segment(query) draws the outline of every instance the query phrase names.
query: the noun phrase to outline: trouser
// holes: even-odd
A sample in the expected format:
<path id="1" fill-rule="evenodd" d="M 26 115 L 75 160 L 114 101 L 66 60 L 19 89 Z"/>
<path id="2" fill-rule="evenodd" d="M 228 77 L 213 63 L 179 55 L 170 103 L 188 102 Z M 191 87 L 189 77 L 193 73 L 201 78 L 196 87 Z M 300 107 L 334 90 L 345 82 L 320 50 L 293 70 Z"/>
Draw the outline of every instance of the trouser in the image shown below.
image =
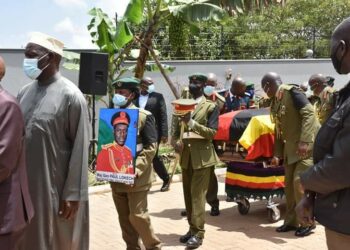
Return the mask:
<path id="1" fill-rule="evenodd" d="M 327 246 L 329 250 L 340 250 L 349 249 L 350 243 L 350 235 L 339 233 L 334 231 L 327 228 L 325 228 L 326 238 Z"/>
<path id="2" fill-rule="evenodd" d="M 140 237 L 147 250 L 148 249 L 152 249 L 156 250 L 161 249 L 161 242 L 158 237 L 154 234 L 147 208 L 147 195 L 148 191 L 128 192 L 118 192 L 112 188 L 113 194 L 113 199 L 118 213 L 120 226 L 122 230 L 122 236 L 127 246 L 127 250 L 141 250 L 140 241 Z"/>
<path id="3" fill-rule="evenodd" d="M 199 237 L 204 238 L 205 211 L 206 195 L 209 183 L 210 176 L 211 172 L 214 167 L 203 168 L 194 170 L 190 162 L 186 169 L 182 169 L 183 188 L 185 204 L 187 214 L 187 218 L 189 225 L 191 234 Z M 191 162 L 191 160 L 188 161 Z"/>
<path id="4" fill-rule="evenodd" d="M 159 158 L 158 153 L 159 145 L 160 141 L 158 141 L 157 151 L 153 159 L 153 167 L 158 176 L 164 181 L 167 181 L 169 179 L 169 175 L 162 160 Z"/>
<path id="5" fill-rule="evenodd" d="M 6 250 L 15 250 L 19 249 L 22 245 L 21 245 L 23 238 L 25 229 L 22 229 L 16 232 L 5 234 L 0 234 L 0 248 Z"/>
<path id="6" fill-rule="evenodd" d="M 217 196 L 218 192 L 218 182 L 217 177 L 215 173 L 215 169 L 216 168 L 212 167 L 212 172 L 211 170 L 209 184 L 206 196 L 206 200 L 208 204 L 212 207 L 219 207 L 219 200 Z"/>
<path id="7" fill-rule="evenodd" d="M 296 206 L 299 202 L 303 196 L 303 192 L 300 188 L 300 174 L 306 170 L 313 165 L 313 161 L 311 157 L 307 159 L 301 160 L 289 165 L 285 165 L 285 185 L 286 209 L 286 213 L 285 217 L 284 224 L 297 227 L 300 226 L 308 226 L 306 225 L 301 225 L 296 216 L 295 209 Z"/>

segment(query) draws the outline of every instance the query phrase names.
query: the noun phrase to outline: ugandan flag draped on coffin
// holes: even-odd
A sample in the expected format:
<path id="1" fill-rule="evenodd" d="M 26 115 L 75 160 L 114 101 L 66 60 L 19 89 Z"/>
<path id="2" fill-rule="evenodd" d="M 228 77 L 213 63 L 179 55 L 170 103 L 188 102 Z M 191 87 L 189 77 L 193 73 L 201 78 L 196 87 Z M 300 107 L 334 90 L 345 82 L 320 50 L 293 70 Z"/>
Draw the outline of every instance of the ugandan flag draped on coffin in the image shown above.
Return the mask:
<path id="1" fill-rule="evenodd" d="M 268 108 L 261 109 L 249 109 L 230 112 L 219 116 L 218 130 L 214 140 L 224 141 L 239 142 L 248 152 L 245 160 L 252 160 L 261 157 L 271 157 L 273 154 L 274 132 L 274 126 L 271 122 L 270 117 L 270 112 Z"/>
<path id="2" fill-rule="evenodd" d="M 274 134 L 274 125 L 271 121 L 270 115 L 259 115 L 251 118 L 249 123 L 243 134 L 239 140 L 239 143 L 246 149 L 248 153 L 245 159 L 248 160 L 253 160 L 259 157 L 264 157 L 268 158 L 273 156 Z"/>
<path id="3" fill-rule="evenodd" d="M 239 162 L 228 162 L 225 184 L 225 190 L 228 196 L 232 198 L 244 197 L 251 198 L 262 198 L 264 197 L 268 199 L 271 196 L 278 195 L 282 196 L 284 192 L 284 170 L 283 166 L 278 167 L 274 168 L 264 168 L 263 163 Z"/>

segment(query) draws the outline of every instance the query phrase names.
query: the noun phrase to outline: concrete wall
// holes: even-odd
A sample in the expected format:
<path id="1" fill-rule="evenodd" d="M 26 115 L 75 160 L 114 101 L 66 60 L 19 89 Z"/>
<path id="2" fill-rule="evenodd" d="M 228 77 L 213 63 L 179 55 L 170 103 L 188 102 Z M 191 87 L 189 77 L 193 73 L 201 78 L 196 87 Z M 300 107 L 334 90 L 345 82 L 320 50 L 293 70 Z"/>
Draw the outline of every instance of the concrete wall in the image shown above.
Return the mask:
<path id="1" fill-rule="evenodd" d="M 165 61 L 164 63 L 172 65 L 177 68 L 174 72 L 169 74 L 172 81 L 176 83 L 179 88 L 184 85 L 188 84 L 188 75 L 195 72 L 201 72 L 205 73 L 212 72 L 218 75 L 220 86 L 229 86 L 232 79 L 226 82 L 225 76 L 228 69 L 232 69 L 233 76 L 240 75 L 247 81 L 256 84 L 257 94 L 261 93 L 260 84 L 260 80 L 265 73 L 271 71 L 277 72 L 281 75 L 283 82 L 299 84 L 308 80 L 311 74 L 318 73 L 335 77 L 335 84 L 336 88 L 340 88 L 349 81 L 347 76 L 341 76 L 336 73 L 329 59 L 303 59 L 301 60 L 248 60 L 228 61 L 224 60 L 218 61 Z M 24 74 L 22 70 L 22 62 L 24 57 L 23 50 L 4 50 L 0 49 L 0 54 L 5 60 L 7 67 L 7 72 L 1 83 L 3 87 L 15 96 L 20 88 L 30 81 Z M 157 92 L 163 93 L 168 106 L 168 113 L 171 113 L 171 102 L 174 98 L 173 94 L 160 73 L 146 73 L 146 74 L 154 79 Z M 74 82 L 78 83 L 78 71 L 71 71 L 61 68 L 61 73 Z"/>

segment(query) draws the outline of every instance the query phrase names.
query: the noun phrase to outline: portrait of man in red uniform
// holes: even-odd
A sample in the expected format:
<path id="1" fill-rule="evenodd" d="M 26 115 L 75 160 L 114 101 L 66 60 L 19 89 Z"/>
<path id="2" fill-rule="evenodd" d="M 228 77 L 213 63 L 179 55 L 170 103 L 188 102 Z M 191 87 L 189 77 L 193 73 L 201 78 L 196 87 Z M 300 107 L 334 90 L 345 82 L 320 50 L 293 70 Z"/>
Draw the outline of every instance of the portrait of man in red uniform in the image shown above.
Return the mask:
<path id="1" fill-rule="evenodd" d="M 114 142 L 103 145 L 100 151 L 97 156 L 97 171 L 111 172 L 129 174 L 134 174 L 133 159 L 132 152 L 130 148 L 125 145 L 127 139 L 129 124 L 130 126 L 130 116 L 124 111 L 119 111 L 114 114 L 111 119 L 111 124 L 113 128 Z"/>

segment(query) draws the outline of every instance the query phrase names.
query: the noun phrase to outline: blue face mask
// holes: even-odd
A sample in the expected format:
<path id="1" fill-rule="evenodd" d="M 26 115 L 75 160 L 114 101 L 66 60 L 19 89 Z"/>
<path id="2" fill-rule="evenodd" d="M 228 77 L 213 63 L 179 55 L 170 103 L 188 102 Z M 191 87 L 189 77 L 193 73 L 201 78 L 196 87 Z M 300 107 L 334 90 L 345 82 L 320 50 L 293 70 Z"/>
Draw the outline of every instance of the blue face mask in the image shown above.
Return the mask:
<path id="1" fill-rule="evenodd" d="M 125 106 L 127 104 L 128 100 L 128 98 L 124 96 L 119 94 L 115 94 L 113 98 L 113 102 L 116 106 L 121 107 Z"/>
<path id="2" fill-rule="evenodd" d="M 149 85 L 148 88 L 147 92 L 150 93 L 154 92 L 155 88 L 155 85 L 153 84 L 151 85 Z"/>
<path id="3" fill-rule="evenodd" d="M 23 63 L 23 68 L 24 72 L 30 79 L 34 80 L 38 78 L 44 69 L 46 69 L 49 65 L 48 63 L 43 69 L 39 69 L 38 64 L 39 61 L 43 58 L 48 55 L 48 53 L 39 58 L 24 58 Z"/>
<path id="4" fill-rule="evenodd" d="M 210 96 L 214 93 L 215 87 L 208 85 L 204 87 L 203 91 L 206 96 Z"/>

